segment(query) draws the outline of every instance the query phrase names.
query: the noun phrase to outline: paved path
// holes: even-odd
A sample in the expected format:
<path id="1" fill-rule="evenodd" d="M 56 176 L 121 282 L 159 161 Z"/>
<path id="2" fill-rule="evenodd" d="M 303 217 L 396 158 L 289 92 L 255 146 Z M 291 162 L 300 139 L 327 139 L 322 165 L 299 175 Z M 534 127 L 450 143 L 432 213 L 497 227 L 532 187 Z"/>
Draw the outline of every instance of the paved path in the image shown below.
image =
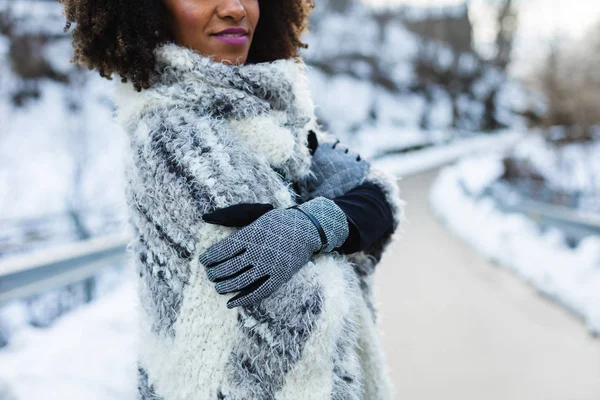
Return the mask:
<path id="1" fill-rule="evenodd" d="M 378 298 L 380 305 L 380 321 L 398 400 L 600 400 L 600 340 L 591 339 L 582 323 L 562 309 L 538 296 L 532 288 L 522 283 L 510 273 L 487 262 L 459 240 L 449 235 L 429 212 L 428 191 L 436 175 L 436 170 L 410 177 L 400 183 L 404 199 L 408 201 L 408 224 L 404 238 L 386 254 L 377 276 Z"/>

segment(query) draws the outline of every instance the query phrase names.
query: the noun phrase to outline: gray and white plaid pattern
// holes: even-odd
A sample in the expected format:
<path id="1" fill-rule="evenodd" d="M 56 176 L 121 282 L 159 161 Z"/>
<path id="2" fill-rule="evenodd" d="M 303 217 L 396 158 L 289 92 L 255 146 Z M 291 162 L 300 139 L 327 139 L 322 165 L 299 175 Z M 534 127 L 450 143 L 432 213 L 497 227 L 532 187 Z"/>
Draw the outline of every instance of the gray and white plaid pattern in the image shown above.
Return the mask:
<path id="1" fill-rule="evenodd" d="M 318 230 L 311 220 L 302 212 L 296 209 L 274 209 L 210 248 L 200 256 L 200 262 L 206 267 L 209 280 L 216 283 L 216 292 L 223 294 L 242 291 L 228 302 L 228 308 L 251 305 L 269 296 L 288 280 L 311 259 L 314 253 L 321 249 L 322 244 Z M 328 244 L 324 249 L 325 253 L 341 246 L 348 237 L 349 231 L 346 215 L 333 201 L 320 197 L 298 206 L 301 210 L 314 216 L 325 232 Z"/>
<path id="2" fill-rule="evenodd" d="M 319 144 L 312 158 L 311 170 L 314 174 L 314 178 L 308 181 L 306 189 L 309 191 L 302 196 L 304 200 L 320 196 L 332 199 L 346 193 L 350 190 L 362 184 L 369 171 L 369 163 L 359 157 L 359 155 L 351 151 L 346 147 L 338 143 L 325 142 Z"/>

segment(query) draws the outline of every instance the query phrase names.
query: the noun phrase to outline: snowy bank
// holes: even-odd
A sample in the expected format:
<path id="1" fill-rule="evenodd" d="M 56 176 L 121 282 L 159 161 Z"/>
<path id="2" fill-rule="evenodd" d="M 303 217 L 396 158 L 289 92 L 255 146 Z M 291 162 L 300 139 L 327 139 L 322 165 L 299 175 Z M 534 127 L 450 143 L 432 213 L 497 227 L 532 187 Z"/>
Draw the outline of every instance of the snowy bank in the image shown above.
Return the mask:
<path id="1" fill-rule="evenodd" d="M 23 328 L 10 344 L 0 351 L 0 398 L 4 400 L 5 396 L 14 396 L 14 400 L 24 400 L 48 398 L 56 399 L 117 400 L 135 399 L 136 393 L 137 370 L 136 361 L 137 354 L 136 333 L 137 325 L 136 314 L 137 302 L 132 278 L 117 290 L 93 303 L 79 308 L 60 319 L 49 328 L 39 329 L 31 327 Z"/>
<path id="2" fill-rule="evenodd" d="M 564 198 L 570 198 L 570 206 L 579 210 L 600 213 L 600 131 L 597 135 L 596 139 L 583 142 L 557 142 L 543 136 L 560 135 L 561 127 L 555 127 L 549 132 L 537 132 L 519 143 L 507 160 L 512 165 L 504 179 L 514 186 L 536 186 L 534 181 L 542 182 L 544 187 L 555 194 L 559 194 Z M 551 202 L 556 202 L 558 196 L 545 196 L 556 198 L 536 199 Z M 531 197 L 543 197 L 543 193 L 527 193 Z"/>
<path id="3" fill-rule="evenodd" d="M 538 291 L 582 317 L 593 334 L 600 335 L 600 236 L 591 236 L 583 240 L 574 248 L 569 247 L 560 231 L 553 229 L 542 231 L 536 223 L 525 216 L 500 211 L 492 198 L 483 195 L 486 187 L 503 174 L 502 156 L 499 154 L 469 158 L 442 170 L 432 189 L 430 200 L 433 211 L 450 231 L 468 243 L 484 256 L 515 272 L 519 278 L 535 287 Z"/>

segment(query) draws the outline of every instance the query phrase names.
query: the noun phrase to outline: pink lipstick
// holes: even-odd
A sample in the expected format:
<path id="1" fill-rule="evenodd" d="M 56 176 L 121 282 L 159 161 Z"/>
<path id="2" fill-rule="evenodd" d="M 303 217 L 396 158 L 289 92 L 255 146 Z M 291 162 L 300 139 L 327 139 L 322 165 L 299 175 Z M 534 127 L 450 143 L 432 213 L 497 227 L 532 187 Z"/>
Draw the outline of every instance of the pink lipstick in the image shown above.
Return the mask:
<path id="1" fill-rule="evenodd" d="M 233 45 L 245 45 L 248 41 L 248 31 L 242 28 L 229 28 L 215 34 L 211 35 L 217 39 L 225 43 Z"/>

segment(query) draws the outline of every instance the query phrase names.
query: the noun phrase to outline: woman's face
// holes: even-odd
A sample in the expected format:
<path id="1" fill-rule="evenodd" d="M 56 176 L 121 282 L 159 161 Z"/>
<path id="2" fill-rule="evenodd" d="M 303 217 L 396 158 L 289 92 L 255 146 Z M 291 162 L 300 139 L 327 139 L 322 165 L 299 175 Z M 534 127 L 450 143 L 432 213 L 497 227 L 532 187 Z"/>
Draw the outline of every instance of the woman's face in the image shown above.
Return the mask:
<path id="1" fill-rule="evenodd" d="M 171 33 L 178 44 L 192 49 L 203 55 L 209 56 L 216 61 L 234 64 L 242 64 L 246 62 L 255 29 L 260 18 L 259 0 L 164 0 L 166 8 L 169 12 Z"/>

